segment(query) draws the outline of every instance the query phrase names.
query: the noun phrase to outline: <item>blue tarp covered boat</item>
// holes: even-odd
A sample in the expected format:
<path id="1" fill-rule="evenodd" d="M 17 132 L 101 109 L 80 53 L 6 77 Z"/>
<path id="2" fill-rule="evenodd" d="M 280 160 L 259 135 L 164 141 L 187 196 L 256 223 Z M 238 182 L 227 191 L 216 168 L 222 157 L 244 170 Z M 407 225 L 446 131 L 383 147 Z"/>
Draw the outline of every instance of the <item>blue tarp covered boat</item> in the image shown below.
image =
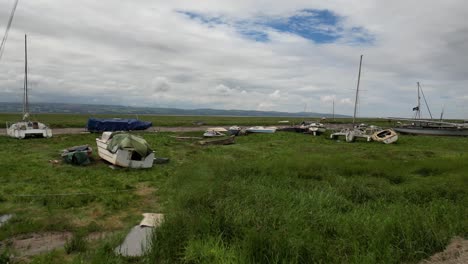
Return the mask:
<path id="1" fill-rule="evenodd" d="M 92 132 L 115 131 L 121 131 L 140 130 L 144 130 L 152 126 L 152 122 L 143 121 L 135 119 L 122 119 L 118 118 L 110 119 L 105 119 L 89 118 L 87 125 L 87 130 Z"/>

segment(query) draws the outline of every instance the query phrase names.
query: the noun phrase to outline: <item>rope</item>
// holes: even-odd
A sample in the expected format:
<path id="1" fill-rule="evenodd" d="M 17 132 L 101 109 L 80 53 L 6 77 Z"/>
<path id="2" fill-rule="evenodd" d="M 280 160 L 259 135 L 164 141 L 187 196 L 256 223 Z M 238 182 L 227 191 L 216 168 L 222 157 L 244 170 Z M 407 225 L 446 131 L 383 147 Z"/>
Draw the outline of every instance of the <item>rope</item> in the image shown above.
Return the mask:
<path id="1" fill-rule="evenodd" d="M 430 110 L 429 106 L 425 97 L 425 95 L 421 86 L 421 92 L 423 96 L 423 98 L 425 102 L 425 104 L 427 108 L 430 115 L 431 119 L 433 119 L 432 114 Z"/>
<path id="2" fill-rule="evenodd" d="M 11 13 L 9 19 L 6 29 L 6 31 L 1 43 L 0 48 L 0 61 L 6 44 L 7 36 L 8 38 L 8 33 L 12 23 L 16 8 L 19 0 L 16 0 Z"/>
<path id="3" fill-rule="evenodd" d="M 103 192 L 87 193 L 82 192 L 76 193 L 68 193 L 42 194 L 28 194 L 14 195 L 10 195 L 13 197 L 37 197 L 56 196 L 67 196 L 86 195 L 95 195 L 106 194 L 122 192 L 127 192 L 137 190 L 135 189 L 129 189 L 125 190 L 120 190 Z"/>

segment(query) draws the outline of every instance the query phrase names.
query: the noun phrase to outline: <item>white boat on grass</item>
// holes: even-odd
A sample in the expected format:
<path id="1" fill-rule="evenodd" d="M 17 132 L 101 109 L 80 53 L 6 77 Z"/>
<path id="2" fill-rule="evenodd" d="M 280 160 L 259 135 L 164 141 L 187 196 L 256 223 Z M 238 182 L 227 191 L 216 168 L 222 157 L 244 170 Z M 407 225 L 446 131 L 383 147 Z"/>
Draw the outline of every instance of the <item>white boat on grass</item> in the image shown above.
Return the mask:
<path id="1" fill-rule="evenodd" d="M 275 133 L 277 128 L 278 127 L 267 127 L 259 126 L 256 126 L 246 129 L 247 134 L 248 133 Z"/>
<path id="2" fill-rule="evenodd" d="M 310 133 L 314 135 L 315 136 L 323 134 L 325 131 L 326 133 L 326 127 L 321 123 L 316 123 L 308 122 L 304 121 L 299 128 L 305 130 L 304 134 L 305 133 Z"/>
<path id="3" fill-rule="evenodd" d="M 227 135 L 223 133 L 218 131 L 212 130 L 208 130 L 202 135 L 205 137 L 222 137 Z"/>
<path id="4" fill-rule="evenodd" d="M 23 106 L 23 114 L 22 121 L 17 122 L 12 124 L 6 123 L 7 131 L 7 135 L 15 138 L 22 139 L 32 137 L 41 137 L 48 138 L 52 137 L 52 130 L 46 125 L 37 121 L 31 121 L 30 118 L 29 108 L 28 91 L 28 82 L 27 69 L 28 71 L 27 62 L 27 37 L 25 34 L 25 70 L 24 83 Z"/>
<path id="5" fill-rule="evenodd" d="M 381 142 L 385 144 L 390 144 L 396 142 L 398 139 L 398 134 L 392 129 L 383 129 L 385 130 L 378 131 L 373 134 L 372 133 L 372 138 L 374 141 Z"/>
<path id="6" fill-rule="evenodd" d="M 116 132 L 103 132 L 101 138 L 96 138 L 98 153 L 101 158 L 117 166 L 133 168 L 152 168 L 155 156 L 154 152 L 143 138 L 126 133 Z"/>

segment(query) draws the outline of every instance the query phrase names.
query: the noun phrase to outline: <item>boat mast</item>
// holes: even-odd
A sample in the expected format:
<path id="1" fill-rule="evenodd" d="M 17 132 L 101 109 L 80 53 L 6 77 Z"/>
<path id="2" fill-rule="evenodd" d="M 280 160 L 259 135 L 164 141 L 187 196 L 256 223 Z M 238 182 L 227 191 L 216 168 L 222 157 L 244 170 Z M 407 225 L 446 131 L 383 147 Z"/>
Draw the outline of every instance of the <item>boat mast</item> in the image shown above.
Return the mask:
<path id="1" fill-rule="evenodd" d="M 27 71 L 28 67 L 27 56 L 27 36 L 25 33 L 25 67 L 24 84 L 24 88 L 23 107 L 23 121 L 29 118 L 29 111 L 28 92 L 28 80 Z"/>
<path id="2" fill-rule="evenodd" d="M 335 101 L 333 98 L 333 110 L 332 111 L 333 121 L 335 121 Z"/>
<path id="3" fill-rule="evenodd" d="M 421 119 L 420 110 L 420 98 L 421 100 L 420 93 L 420 84 L 421 83 L 417 82 L 417 86 L 418 96 L 417 100 L 418 104 L 417 103 L 417 108 L 415 116 L 415 119 Z"/>
<path id="4" fill-rule="evenodd" d="M 361 55 L 360 60 L 359 71 L 357 85 L 356 94 L 354 110 L 353 120 L 353 124 L 354 126 L 355 122 L 357 111 L 358 100 L 359 90 L 360 81 L 361 71 L 362 61 L 363 55 Z"/>

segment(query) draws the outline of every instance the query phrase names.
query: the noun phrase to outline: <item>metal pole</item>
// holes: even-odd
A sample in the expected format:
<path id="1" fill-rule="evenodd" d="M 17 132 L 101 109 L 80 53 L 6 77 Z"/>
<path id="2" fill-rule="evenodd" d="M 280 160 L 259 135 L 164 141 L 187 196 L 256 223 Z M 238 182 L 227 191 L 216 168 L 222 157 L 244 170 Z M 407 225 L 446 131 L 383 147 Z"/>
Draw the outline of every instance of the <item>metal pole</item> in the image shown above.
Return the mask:
<path id="1" fill-rule="evenodd" d="M 360 79 L 361 73 L 362 61 L 363 55 L 361 55 L 360 60 L 359 71 L 357 85 L 356 94 L 354 110 L 353 120 L 353 124 L 354 126 L 355 122 L 357 111 L 358 99 L 359 91 Z"/>

